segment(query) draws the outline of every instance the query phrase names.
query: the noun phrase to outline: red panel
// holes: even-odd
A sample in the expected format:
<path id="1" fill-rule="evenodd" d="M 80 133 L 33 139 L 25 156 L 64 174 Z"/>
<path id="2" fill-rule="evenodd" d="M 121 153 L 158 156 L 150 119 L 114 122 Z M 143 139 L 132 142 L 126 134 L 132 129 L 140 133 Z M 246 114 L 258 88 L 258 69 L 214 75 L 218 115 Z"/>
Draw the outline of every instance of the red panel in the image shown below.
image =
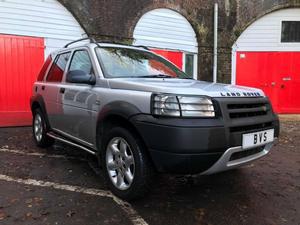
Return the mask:
<path id="1" fill-rule="evenodd" d="M 300 98 L 298 91 L 300 88 L 300 52 L 238 52 L 237 57 L 236 74 L 237 84 L 242 85 L 250 86 L 262 89 L 271 100 L 274 110 L 278 113 L 300 113 Z"/>
<path id="2" fill-rule="evenodd" d="M 285 113 L 300 113 L 300 97 L 299 93 L 300 87 L 300 52 L 289 52 L 291 53 L 285 52 L 287 53 L 280 53 L 280 62 L 277 63 L 281 66 L 279 67 L 277 81 L 278 87 L 277 85 L 278 93 L 278 103 L 280 107 L 280 112 Z"/>
<path id="3" fill-rule="evenodd" d="M 32 90 L 32 86 L 35 81 L 44 61 L 44 38 L 39 38 L 27 37 L 8 35 L 0 35 L 0 127 L 9 126 L 22 126 L 31 124 L 31 115 L 29 101 Z"/>
<path id="4" fill-rule="evenodd" d="M 155 53 L 164 57 L 176 65 L 178 68 L 183 69 L 183 53 L 181 52 L 169 51 L 165 50 L 153 49 L 151 51 L 155 52 Z"/>

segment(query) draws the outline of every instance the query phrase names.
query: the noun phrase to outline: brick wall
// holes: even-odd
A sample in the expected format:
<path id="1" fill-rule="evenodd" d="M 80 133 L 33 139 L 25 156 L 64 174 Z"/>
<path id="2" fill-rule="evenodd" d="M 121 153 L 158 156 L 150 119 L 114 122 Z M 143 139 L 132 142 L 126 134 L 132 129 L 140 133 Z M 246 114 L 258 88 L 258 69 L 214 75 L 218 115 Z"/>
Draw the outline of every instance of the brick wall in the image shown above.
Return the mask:
<path id="1" fill-rule="evenodd" d="M 99 39 L 121 41 L 128 43 L 132 42 L 133 31 L 136 24 L 141 16 L 148 11 L 157 8 L 170 8 L 180 13 L 187 18 L 196 32 L 199 45 L 199 79 L 211 81 L 212 79 L 213 41 L 213 12 L 214 2 L 219 2 L 219 54 L 218 81 L 229 83 L 231 79 L 231 48 L 235 41 L 247 26 L 260 17 L 268 13 L 278 9 L 290 7 L 300 7 L 300 0 L 214 0 L 216 1 L 208 0 L 58 0 L 68 8 L 89 35 L 97 37 Z"/>

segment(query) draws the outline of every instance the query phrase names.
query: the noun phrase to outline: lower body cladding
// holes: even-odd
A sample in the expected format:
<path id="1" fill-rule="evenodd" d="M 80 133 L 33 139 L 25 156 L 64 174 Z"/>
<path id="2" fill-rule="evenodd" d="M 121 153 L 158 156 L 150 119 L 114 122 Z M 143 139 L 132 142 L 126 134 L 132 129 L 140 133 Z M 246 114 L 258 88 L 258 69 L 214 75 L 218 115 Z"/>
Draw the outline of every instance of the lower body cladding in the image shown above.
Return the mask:
<path id="1" fill-rule="evenodd" d="M 221 119 L 194 119 L 162 118 L 155 118 L 149 115 L 139 115 L 132 118 L 131 121 L 135 126 L 139 133 L 142 137 L 150 153 L 150 155 L 157 171 L 162 172 L 180 174 L 200 174 L 207 175 L 239 167 L 268 154 L 279 136 L 279 121 L 275 115 L 264 122 L 269 124 L 268 128 L 253 129 L 244 131 L 232 132 L 230 128 Z M 255 132 L 265 131 L 263 130 L 274 130 L 272 140 L 247 148 L 243 148 L 243 135 Z"/>

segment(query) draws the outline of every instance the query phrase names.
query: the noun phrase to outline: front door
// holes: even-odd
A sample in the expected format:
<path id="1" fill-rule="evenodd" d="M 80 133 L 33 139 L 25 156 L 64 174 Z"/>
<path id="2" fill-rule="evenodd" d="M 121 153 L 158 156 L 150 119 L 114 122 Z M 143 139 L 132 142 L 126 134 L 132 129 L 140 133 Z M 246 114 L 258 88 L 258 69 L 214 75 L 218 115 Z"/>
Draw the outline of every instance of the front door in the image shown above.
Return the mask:
<path id="1" fill-rule="evenodd" d="M 66 81 L 65 83 L 61 83 L 60 87 L 60 91 L 58 95 L 58 102 L 61 102 L 59 125 L 58 129 L 68 135 L 72 138 L 88 146 L 92 147 L 95 143 L 92 142 L 96 139 L 92 136 L 95 134 L 94 130 L 96 126 L 96 118 L 97 112 L 95 107 L 95 103 L 97 99 L 96 95 L 93 91 L 93 87 L 92 85 L 76 83 L 69 83 Z M 91 59 L 87 50 L 82 49 L 74 52 L 70 62 L 68 71 L 83 71 L 84 74 L 88 75 L 95 75 Z"/>
<path id="2" fill-rule="evenodd" d="M 236 84 L 262 89 L 271 100 L 274 110 L 278 113 L 300 113 L 300 98 L 298 94 L 300 87 L 300 52 L 238 52 L 236 62 Z"/>

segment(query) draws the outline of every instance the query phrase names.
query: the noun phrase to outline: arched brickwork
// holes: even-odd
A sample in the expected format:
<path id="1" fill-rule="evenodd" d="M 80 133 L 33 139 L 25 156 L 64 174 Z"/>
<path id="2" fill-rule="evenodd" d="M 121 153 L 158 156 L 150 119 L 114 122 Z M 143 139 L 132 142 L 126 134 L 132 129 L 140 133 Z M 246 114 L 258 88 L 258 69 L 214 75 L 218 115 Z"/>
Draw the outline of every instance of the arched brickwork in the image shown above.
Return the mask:
<path id="1" fill-rule="evenodd" d="M 115 40 L 122 40 L 131 44 L 134 27 L 141 16 L 148 11 L 158 8 L 167 8 L 177 11 L 189 21 L 196 33 L 199 46 L 199 78 L 203 80 L 212 80 L 213 36 L 213 8 L 214 2 L 219 2 L 219 55 L 218 78 L 220 82 L 230 82 L 231 70 L 231 47 L 243 31 L 253 22 L 266 14 L 280 9 L 294 7 L 300 7 L 300 1 L 296 0 L 215 0 L 150 0 L 116 0 L 112 1 L 102 0 L 59 0 L 77 19 L 85 30 L 87 34 L 104 39 Z"/>

